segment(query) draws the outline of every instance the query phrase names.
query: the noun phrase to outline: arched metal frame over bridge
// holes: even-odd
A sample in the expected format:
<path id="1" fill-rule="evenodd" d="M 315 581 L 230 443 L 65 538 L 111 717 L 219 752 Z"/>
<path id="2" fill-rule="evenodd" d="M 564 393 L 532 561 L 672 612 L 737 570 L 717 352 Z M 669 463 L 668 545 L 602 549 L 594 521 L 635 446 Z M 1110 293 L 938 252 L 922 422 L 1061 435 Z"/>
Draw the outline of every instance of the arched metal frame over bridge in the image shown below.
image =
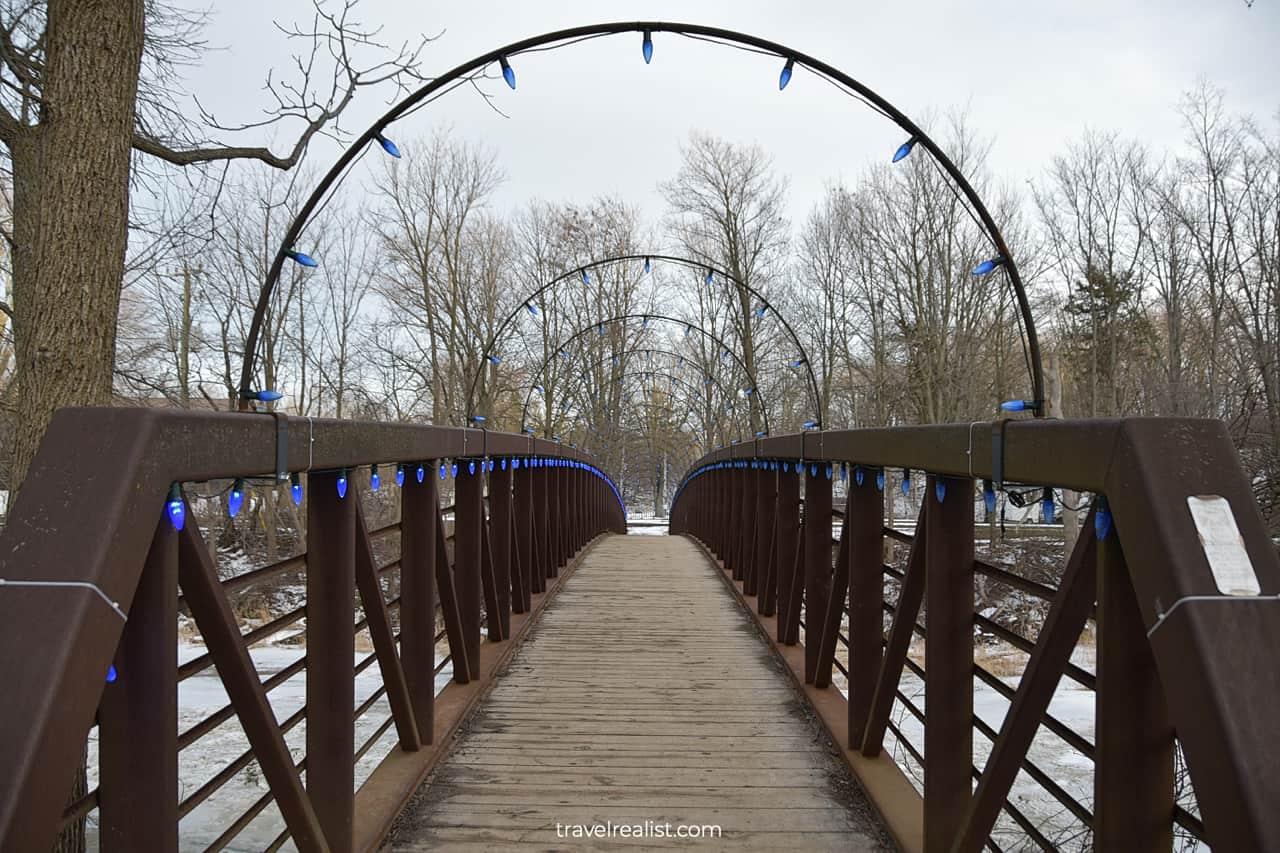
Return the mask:
<path id="1" fill-rule="evenodd" d="M 693 24 L 658 21 L 596 23 L 523 39 L 483 54 L 456 67 L 400 100 L 355 139 L 318 183 L 289 226 L 268 270 L 246 338 L 239 390 L 244 406 L 256 392 L 252 389 L 260 333 L 272 293 L 287 258 L 309 265 L 317 263 L 297 248 L 299 237 L 326 197 L 362 153 L 374 143 L 388 147 L 386 132 L 392 124 L 496 62 L 510 86 L 515 89 L 515 75 L 509 61 L 523 52 L 568 46 L 586 39 L 631 32 L 643 34 L 647 45 L 654 33 L 666 33 L 734 46 L 774 55 L 786 63 L 780 86 L 785 86 L 796 66 L 805 68 L 845 90 L 862 103 L 899 126 L 908 135 L 895 159 L 908 155 L 917 147 L 926 150 L 959 190 L 989 238 L 995 255 L 978 269 L 988 272 L 999 269 L 1006 273 L 1017 302 L 1019 318 L 1026 344 L 1032 396 L 1027 406 L 1038 415 L 1043 414 L 1044 385 L 1039 346 L 1032 312 L 1016 261 L 999 228 L 982 199 L 958 167 L 923 129 L 877 92 L 836 67 L 788 46 L 741 32 Z"/>
<path id="2" fill-rule="evenodd" d="M 751 384 L 742 391 L 755 395 L 762 395 L 756 376 L 747 367 L 743 359 L 726 341 L 695 323 L 655 312 L 631 313 L 601 319 L 574 331 L 567 337 L 549 347 L 550 351 L 533 375 L 521 414 L 521 431 L 527 431 L 528 415 L 533 393 L 539 386 L 549 366 L 567 351 L 573 342 L 603 327 L 638 320 L 642 322 L 651 321 L 674 324 L 685 327 L 689 333 L 696 331 L 699 335 L 716 344 L 720 351 L 732 359 Z M 760 406 L 765 434 L 769 433 L 769 423 L 767 409 L 762 398 Z M 639 351 L 654 348 L 638 347 Z"/>

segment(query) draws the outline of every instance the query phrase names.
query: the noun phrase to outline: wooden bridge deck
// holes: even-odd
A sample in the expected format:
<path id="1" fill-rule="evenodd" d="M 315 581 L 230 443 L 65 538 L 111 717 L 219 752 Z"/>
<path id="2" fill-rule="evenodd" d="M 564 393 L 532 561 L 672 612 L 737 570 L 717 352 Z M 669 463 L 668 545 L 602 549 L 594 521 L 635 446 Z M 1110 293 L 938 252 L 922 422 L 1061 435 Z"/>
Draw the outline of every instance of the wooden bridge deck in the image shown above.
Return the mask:
<path id="1" fill-rule="evenodd" d="M 809 717 L 774 656 L 702 553 L 685 538 L 661 536 L 611 536 L 596 545 L 552 602 L 456 746 L 401 819 L 387 849 L 398 851 L 450 849 L 643 849 L 669 846 L 726 849 L 857 851 L 889 848 L 882 829 L 825 735 Z M 719 825 L 722 835 L 697 841 L 655 836 L 652 827 Z M 571 825 L 608 826 L 616 827 L 612 838 L 575 838 Z M 622 836 L 622 825 L 647 827 L 648 837 Z"/>

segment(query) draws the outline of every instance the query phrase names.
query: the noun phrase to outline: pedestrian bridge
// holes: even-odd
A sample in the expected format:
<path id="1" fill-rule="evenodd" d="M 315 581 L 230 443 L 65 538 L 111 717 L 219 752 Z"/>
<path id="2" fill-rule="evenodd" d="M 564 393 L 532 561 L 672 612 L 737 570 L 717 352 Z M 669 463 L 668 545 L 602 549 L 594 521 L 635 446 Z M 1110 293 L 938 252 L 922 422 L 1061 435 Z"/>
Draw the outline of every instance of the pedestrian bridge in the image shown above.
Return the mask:
<path id="1" fill-rule="evenodd" d="M 736 444 L 707 455 L 686 474 L 671 508 L 671 537 L 625 537 L 625 511 L 608 475 L 580 451 L 540 439 L 471 429 L 289 418 L 281 415 L 82 408 L 57 414 L 0 538 L 0 768 L 0 851 L 49 850 L 61 827 L 82 821 L 101 850 L 253 849 L 348 850 L 655 848 L 860 850 L 1165 849 L 1205 844 L 1221 850 L 1274 850 L 1280 843 L 1280 677 L 1267 650 L 1280 647 L 1280 563 L 1223 425 L 1200 420 L 1033 421 L 806 433 Z M 1056 584 L 974 555 L 983 491 L 1055 486 L 1097 496 Z M 298 556 L 247 570 L 219 564 L 189 504 L 212 481 L 287 483 L 297 473 L 306 532 Z M 298 576 L 305 600 L 252 626 L 229 603 L 235 594 L 286 576 Z M 887 468 L 926 480 L 913 535 L 887 525 L 880 482 Z M 1039 626 L 1005 624 L 974 607 L 975 586 L 998 583 L 1044 605 Z M 372 464 L 397 481 L 395 522 L 373 525 L 367 513 Z M 1023 652 L 1026 663 L 1016 675 L 992 672 L 974 651 L 979 632 Z M 260 644 L 302 623 L 305 651 L 271 665 Z M 219 700 L 191 719 L 178 697 L 200 682 L 217 683 Z M 191 620 L 204 645 L 179 658 L 179 621 Z M 1092 661 L 1073 654 L 1090 623 L 1097 639 Z M 247 747 L 227 756 L 218 738 L 236 727 Z M 234 808 L 212 808 L 234 786 L 253 794 Z M 454 504 L 442 504 L 436 472 L 454 477 Z M 1062 748 L 1050 761 L 1039 748 L 1047 737 Z M 1053 807 L 1024 793 L 1032 784 Z M 87 754 L 87 785 L 75 787 Z"/>

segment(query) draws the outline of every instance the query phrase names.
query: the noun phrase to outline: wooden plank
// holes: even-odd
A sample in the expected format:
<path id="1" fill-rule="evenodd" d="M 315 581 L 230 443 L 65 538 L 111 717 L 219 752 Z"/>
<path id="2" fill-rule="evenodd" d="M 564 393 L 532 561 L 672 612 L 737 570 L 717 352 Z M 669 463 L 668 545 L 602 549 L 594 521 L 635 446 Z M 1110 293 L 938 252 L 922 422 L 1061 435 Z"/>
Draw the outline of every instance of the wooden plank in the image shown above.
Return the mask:
<path id="1" fill-rule="evenodd" d="M 555 836 L 554 822 L 585 822 L 629 816 L 732 828 L 734 849 L 883 849 L 887 842 L 828 739 L 817 731 L 759 635 L 744 629 L 743 612 L 694 544 L 676 537 L 609 537 L 597 545 L 549 607 L 460 740 L 455 752 L 441 765 L 390 841 L 390 850 L 500 848 L 522 842 L 541 849 L 574 843 Z M 661 846 L 663 839 L 648 838 L 643 846 Z"/>

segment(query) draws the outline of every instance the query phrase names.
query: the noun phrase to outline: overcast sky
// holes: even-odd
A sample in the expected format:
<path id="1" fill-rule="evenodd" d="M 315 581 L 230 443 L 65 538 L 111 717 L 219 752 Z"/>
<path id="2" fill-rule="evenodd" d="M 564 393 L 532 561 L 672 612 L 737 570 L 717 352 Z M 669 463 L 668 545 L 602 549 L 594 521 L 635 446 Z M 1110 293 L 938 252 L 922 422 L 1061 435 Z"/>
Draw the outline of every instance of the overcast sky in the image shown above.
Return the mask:
<path id="1" fill-rule="evenodd" d="M 1250 113 L 1274 128 L 1280 101 L 1280 17 L 1277 0 L 1185 0 L 1033 2 L 1022 0 L 946 2 L 721 2 L 588 2 L 584 1 L 411 3 L 404 0 L 363 0 L 362 18 L 385 25 L 388 41 L 442 33 L 424 52 L 424 71 L 433 75 L 509 41 L 552 30 L 606 20 L 671 20 L 737 29 L 794 47 L 844 70 L 917 119 L 960 107 L 993 143 L 990 166 L 1001 179 L 1020 183 L 1037 175 L 1052 156 L 1089 127 L 1120 131 L 1163 151 L 1181 139 L 1178 99 L 1203 76 L 1225 91 L 1231 111 Z M 652 65 L 643 64 L 639 34 L 626 34 L 516 59 L 517 92 L 496 81 L 489 86 L 506 118 L 486 107 L 475 93 L 461 89 L 394 129 L 393 138 L 412 139 L 442 125 L 494 148 L 508 176 L 498 204 L 515 207 L 531 197 L 583 201 L 606 192 L 637 203 L 655 220 L 664 210 L 656 185 L 678 169 L 678 145 L 695 129 L 765 147 L 792 185 L 792 216 L 799 220 L 832 180 L 851 180 L 872 161 L 886 161 L 902 140 L 901 131 L 814 76 L 800 71 L 785 92 L 778 92 L 779 60 L 658 33 Z M 189 87 L 224 120 L 251 120 L 266 102 L 260 86 L 269 68 L 287 71 L 288 59 L 270 21 L 304 18 L 310 5 L 300 0 L 218 0 L 207 37 L 218 48 L 190 73 Z M 367 94 L 347 124 L 360 131 L 387 105 Z M 327 144 L 315 150 L 315 164 L 327 168 L 338 150 Z"/>

